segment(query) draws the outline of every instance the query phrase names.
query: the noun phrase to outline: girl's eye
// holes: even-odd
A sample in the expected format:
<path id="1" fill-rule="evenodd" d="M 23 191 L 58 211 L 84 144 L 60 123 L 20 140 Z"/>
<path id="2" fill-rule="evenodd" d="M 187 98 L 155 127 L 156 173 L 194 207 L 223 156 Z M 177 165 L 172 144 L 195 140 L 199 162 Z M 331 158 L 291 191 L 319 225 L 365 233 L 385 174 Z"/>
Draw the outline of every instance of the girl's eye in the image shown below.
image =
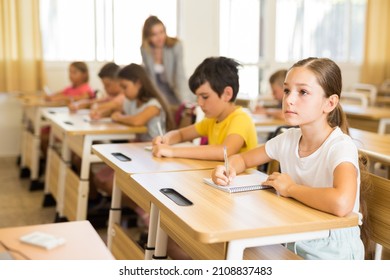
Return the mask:
<path id="1" fill-rule="evenodd" d="M 284 89 L 283 92 L 284 90 L 284 94 L 287 94 L 285 95 L 289 94 L 290 90 L 289 92 L 289 89 Z"/>
<path id="2" fill-rule="evenodd" d="M 302 90 L 300 91 L 301 95 L 306 95 L 309 93 L 305 90 Z"/>

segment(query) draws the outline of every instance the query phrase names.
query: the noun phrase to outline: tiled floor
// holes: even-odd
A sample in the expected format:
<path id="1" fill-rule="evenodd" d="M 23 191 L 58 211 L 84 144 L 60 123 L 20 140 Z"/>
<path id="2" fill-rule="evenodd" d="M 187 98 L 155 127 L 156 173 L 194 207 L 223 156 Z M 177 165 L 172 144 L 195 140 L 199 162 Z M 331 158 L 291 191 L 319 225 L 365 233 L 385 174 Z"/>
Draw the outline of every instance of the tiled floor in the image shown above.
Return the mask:
<path id="1" fill-rule="evenodd" d="M 30 182 L 29 179 L 19 179 L 19 168 L 15 157 L 10 158 L 0 158 L 0 227 L 8 227 L 37 224 L 50 223 L 54 222 L 55 216 L 55 207 L 42 208 L 43 196 L 43 191 L 29 192 L 29 186 Z"/>
<path id="2" fill-rule="evenodd" d="M 55 207 L 43 207 L 42 205 L 44 197 L 43 191 L 29 191 L 30 179 L 20 179 L 19 175 L 20 171 L 16 157 L 8 157 L 6 158 L 0 158 L 0 227 L 13 227 L 18 226 L 39 224 L 52 223 L 55 221 L 56 212 Z M 104 241 L 106 241 L 107 228 L 101 228 L 97 230 Z"/>

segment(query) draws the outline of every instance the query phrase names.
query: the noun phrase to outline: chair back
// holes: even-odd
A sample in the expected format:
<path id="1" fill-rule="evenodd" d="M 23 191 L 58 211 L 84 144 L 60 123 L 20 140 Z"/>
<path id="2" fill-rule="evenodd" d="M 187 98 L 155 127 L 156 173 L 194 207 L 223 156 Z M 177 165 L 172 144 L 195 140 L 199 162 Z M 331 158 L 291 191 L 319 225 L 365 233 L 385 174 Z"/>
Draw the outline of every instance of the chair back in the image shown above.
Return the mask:
<path id="1" fill-rule="evenodd" d="M 357 83 L 352 86 L 351 89 L 352 92 L 361 93 L 366 94 L 369 100 L 369 104 L 372 106 L 376 105 L 375 104 L 378 90 L 376 86 L 371 84 Z"/>

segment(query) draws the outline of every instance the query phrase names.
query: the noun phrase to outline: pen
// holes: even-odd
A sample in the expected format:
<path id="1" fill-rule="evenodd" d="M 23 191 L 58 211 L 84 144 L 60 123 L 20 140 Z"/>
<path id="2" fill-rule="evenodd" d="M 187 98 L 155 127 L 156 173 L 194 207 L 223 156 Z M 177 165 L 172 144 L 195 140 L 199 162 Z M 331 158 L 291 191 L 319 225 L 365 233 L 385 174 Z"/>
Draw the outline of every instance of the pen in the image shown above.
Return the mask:
<path id="1" fill-rule="evenodd" d="M 226 175 L 228 178 L 229 180 L 229 165 L 227 151 L 227 147 L 225 146 L 223 147 L 224 161 Z"/>
<path id="2" fill-rule="evenodd" d="M 158 121 L 157 124 L 158 131 L 161 138 L 162 143 L 163 141 L 163 136 L 164 136 L 161 125 L 160 121 Z"/>

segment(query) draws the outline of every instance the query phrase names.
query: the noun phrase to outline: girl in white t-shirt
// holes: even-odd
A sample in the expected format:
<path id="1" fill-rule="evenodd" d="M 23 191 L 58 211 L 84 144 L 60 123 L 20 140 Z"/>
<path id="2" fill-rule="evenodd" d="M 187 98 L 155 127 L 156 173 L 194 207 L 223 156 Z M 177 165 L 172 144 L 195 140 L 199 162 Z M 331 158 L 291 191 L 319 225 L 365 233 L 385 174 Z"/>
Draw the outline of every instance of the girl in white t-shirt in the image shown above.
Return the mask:
<path id="1" fill-rule="evenodd" d="M 111 116 L 112 120 L 121 123 L 132 126 L 147 126 L 149 132 L 139 135 L 137 139 L 139 141 L 150 141 L 155 137 L 159 135 L 158 127 L 158 123 L 168 131 L 174 127 L 173 118 L 169 108 L 164 98 L 154 86 L 143 67 L 133 63 L 121 69 L 118 74 L 118 79 L 126 97 L 124 102 L 122 111 L 113 113 Z"/>
<path id="2" fill-rule="evenodd" d="M 273 172 L 263 184 L 272 186 L 281 196 L 293 198 L 311 207 L 339 216 L 344 216 L 352 212 L 359 213 L 360 177 L 358 151 L 351 138 L 347 135 L 348 131 L 346 119 L 339 102 L 342 85 L 341 70 L 332 60 L 324 58 L 307 58 L 296 63 L 289 69 L 284 84 L 283 111 L 287 124 L 300 127 L 291 129 L 270 140 L 264 145 L 247 152 L 229 157 L 230 168 L 229 179 L 226 175 L 224 166 L 218 166 L 212 173 L 213 182 L 222 185 L 227 185 L 236 175 L 248 168 L 260 165 L 275 159 L 280 162 L 281 172 Z M 289 247 L 305 259 L 364 259 L 364 247 L 360 237 L 360 230 L 357 226 L 350 228 L 331 230 L 329 237 L 323 239 L 300 241 Z"/>

